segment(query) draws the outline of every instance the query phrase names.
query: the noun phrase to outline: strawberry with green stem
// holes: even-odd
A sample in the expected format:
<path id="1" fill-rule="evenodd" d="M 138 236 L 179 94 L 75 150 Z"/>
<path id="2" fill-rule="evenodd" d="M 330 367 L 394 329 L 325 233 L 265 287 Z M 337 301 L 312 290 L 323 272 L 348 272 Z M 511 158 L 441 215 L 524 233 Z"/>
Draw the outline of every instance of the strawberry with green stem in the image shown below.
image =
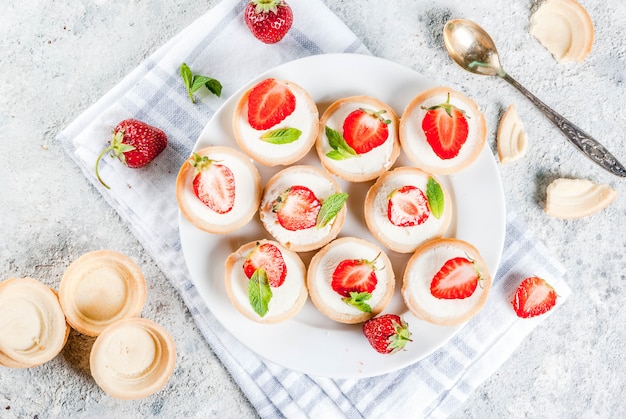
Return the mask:
<path id="1" fill-rule="evenodd" d="M 95 169 L 96 177 L 103 186 L 109 189 L 109 187 L 101 178 L 99 172 L 99 163 L 103 156 L 110 152 L 129 168 L 140 168 L 145 166 L 155 159 L 167 146 L 167 135 L 160 129 L 138 120 L 130 118 L 122 121 L 118 123 L 113 132 L 113 137 L 109 146 L 102 150 L 95 162 Z"/>
<path id="2" fill-rule="evenodd" d="M 366 301 L 372 298 L 372 293 L 375 289 L 378 282 L 376 262 L 380 253 L 373 260 L 361 259 L 346 259 L 339 262 L 332 274 L 331 283 L 332 289 L 340 295 L 345 303 L 353 306 L 364 312 L 371 312 L 371 308 Z"/>
<path id="3" fill-rule="evenodd" d="M 291 27 L 293 22 L 293 13 L 291 7 L 283 0 L 251 0 L 246 6 L 244 13 L 244 20 L 253 35 L 262 42 L 268 44 L 272 44 L 280 41 L 287 33 Z"/>
<path id="4" fill-rule="evenodd" d="M 201 156 L 194 152 L 188 161 L 194 169 L 193 187 L 195 195 L 210 209 L 219 214 L 225 214 L 233 209 L 235 198 L 235 178 L 233 173 L 229 167 L 209 158 L 208 156 Z"/>
<path id="5" fill-rule="evenodd" d="M 325 128 L 325 132 L 332 150 L 325 155 L 334 160 L 341 160 L 356 157 L 369 152 L 385 143 L 389 136 L 389 130 L 388 126 L 392 121 L 382 117 L 386 110 L 374 110 L 366 108 L 358 108 L 350 113 L 345 119 L 342 127 L 343 135 L 327 126 Z"/>
<path id="6" fill-rule="evenodd" d="M 427 111 L 422 121 L 422 127 L 427 141 L 436 155 L 445 160 L 456 157 L 467 140 L 469 132 L 468 117 L 465 112 L 450 103 L 450 93 L 448 93 L 446 102 L 434 106 L 421 108 Z"/>
<path id="7" fill-rule="evenodd" d="M 399 316 L 395 314 L 383 314 L 383 315 L 370 319 L 363 324 L 363 333 L 372 347 L 378 352 L 382 354 L 393 354 L 403 349 L 408 342 L 412 342 L 408 324 Z"/>

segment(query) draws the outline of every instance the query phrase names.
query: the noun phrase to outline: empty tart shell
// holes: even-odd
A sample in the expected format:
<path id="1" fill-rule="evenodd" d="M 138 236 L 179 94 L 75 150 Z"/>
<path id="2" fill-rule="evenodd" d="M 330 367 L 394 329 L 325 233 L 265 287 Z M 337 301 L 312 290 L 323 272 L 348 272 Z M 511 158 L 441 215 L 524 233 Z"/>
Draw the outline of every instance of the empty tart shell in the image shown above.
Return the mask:
<path id="1" fill-rule="evenodd" d="M 332 320 L 342 323 L 350 324 L 361 323 L 382 312 L 392 298 L 395 287 L 395 276 L 392 264 L 385 252 L 373 243 L 359 238 L 351 237 L 343 237 L 332 241 L 315 254 L 311 260 L 307 273 L 307 284 L 311 300 L 318 310 Z M 333 274 L 343 260 L 359 260 L 368 261 L 374 265 L 377 282 L 375 289 L 371 293 L 371 298 L 366 301 L 372 312 L 366 312 L 343 301 L 343 296 L 333 289 L 332 284 Z"/>
<path id="2" fill-rule="evenodd" d="M 0 365 L 13 368 L 26 368 L 40 365 L 54 358 L 63 348 L 67 340 L 70 330 L 55 291 L 38 280 L 28 278 L 12 278 L 0 283 Z"/>
<path id="3" fill-rule="evenodd" d="M 276 323 L 284 321 L 296 315 L 303 308 L 308 296 L 305 279 L 306 273 L 306 267 L 297 253 L 287 249 L 275 241 L 267 240 L 260 240 L 247 243 L 229 255 L 225 263 L 225 284 L 227 293 L 235 308 L 246 317 L 258 323 Z M 257 247 L 266 244 L 271 244 L 278 248 L 285 263 L 286 275 L 284 282 L 279 287 L 271 287 L 272 295 L 268 305 L 268 311 L 262 316 L 255 311 L 250 302 L 248 287 L 250 280 L 246 275 L 244 269 L 244 263 L 248 257 Z"/>
<path id="4" fill-rule="evenodd" d="M 602 184 L 597 184 L 589 180 L 583 179 L 571 179 L 562 178 L 554 180 L 548 187 L 547 192 L 546 213 L 557 218 L 568 219 L 576 219 L 591 215 L 605 208 L 613 202 L 617 196 L 617 192 L 608 185 Z"/>
<path id="5" fill-rule="evenodd" d="M 524 129 L 523 124 L 517 113 L 515 105 L 511 104 L 501 117 L 497 132 L 497 149 L 499 158 L 502 163 L 508 163 L 520 159 L 525 155 L 527 147 L 528 137 Z"/>
<path id="6" fill-rule="evenodd" d="M 313 99 L 305 89 L 293 82 L 285 80 L 274 80 L 279 84 L 288 88 L 295 97 L 295 108 L 293 112 L 271 128 L 258 130 L 251 126 L 248 119 L 249 99 L 250 93 L 258 84 L 246 91 L 238 101 L 233 116 L 233 133 L 238 146 L 248 155 L 257 162 L 267 166 L 288 165 L 296 162 L 304 157 L 312 147 L 317 137 L 319 116 L 317 107 Z M 275 134 L 278 130 L 288 130 L 295 129 L 300 131 L 299 137 L 294 141 L 285 142 L 280 140 Z M 274 138 L 278 141 L 273 141 L 269 138 Z"/>
<path id="7" fill-rule="evenodd" d="M 410 160 L 419 168 L 435 174 L 450 174 L 458 172 L 466 168 L 477 159 L 484 147 L 486 140 L 487 131 L 485 118 L 475 101 L 459 92 L 447 87 L 435 87 L 424 91 L 413 98 L 406 107 L 401 117 L 400 122 L 399 136 L 402 149 Z M 423 126 L 423 122 L 429 108 L 445 104 L 448 100 L 448 94 L 450 104 L 461 111 L 464 115 L 468 125 L 468 132 L 467 137 L 456 156 L 442 158 L 434 150 L 428 142 Z M 453 141 L 449 138 L 445 138 L 441 141 Z"/>
<path id="8" fill-rule="evenodd" d="M 314 226 L 307 228 L 295 230 L 288 230 L 280 224 L 277 214 L 274 210 L 277 201 L 286 190 L 295 186 L 303 186 L 311 190 L 322 205 L 332 195 L 342 193 L 339 185 L 328 173 L 317 167 L 306 165 L 296 165 L 284 169 L 275 174 L 266 184 L 261 201 L 259 212 L 261 221 L 265 229 L 282 245 L 291 251 L 304 252 L 318 249 L 332 240 L 338 235 L 344 223 L 347 209 L 345 203 L 336 215 L 323 227 Z"/>
<path id="9" fill-rule="evenodd" d="M 364 204 L 364 210 L 366 225 L 374 237 L 389 249 L 402 253 L 408 253 L 412 252 L 425 241 L 443 236 L 447 231 L 451 221 L 453 210 L 453 205 L 447 189 L 435 176 L 414 167 L 399 167 L 382 175 L 368 190 Z M 407 186 L 417 188 L 421 195 L 425 207 L 422 211 L 427 214 L 417 225 L 397 225 L 393 223 L 388 216 L 391 196 L 399 190 Z M 433 212 L 434 199 L 429 191 L 429 182 L 440 186 L 439 204 L 441 204 L 441 214 Z M 412 202 L 405 204 L 419 207 L 416 199 L 411 198 Z"/>
<path id="10" fill-rule="evenodd" d="M 141 318 L 132 318 L 118 321 L 107 327 L 96 339 L 90 353 L 90 370 L 95 381 L 105 392 L 112 397 L 129 400 L 143 398 L 155 393 L 165 385 L 173 373 L 176 359 L 176 351 L 174 342 L 170 334 L 161 326 L 149 320 Z"/>
<path id="11" fill-rule="evenodd" d="M 592 20 L 584 7 L 574 0 L 547 0 L 531 15 L 530 26 L 530 32 L 553 56 L 559 63 L 580 62 L 591 52 L 594 39 L 594 30 Z"/>
<path id="12" fill-rule="evenodd" d="M 100 250 L 84 254 L 72 263 L 66 270 L 61 281 L 59 292 L 60 302 L 68 322 L 75 329 L 86 336 L 97 336 L 109 325 L 119 320 L 138 316 L 142 310 L 146 299 L 146 283 L 142 272 L 132 259 L 121 253 L 109 250 Z"/>
<path id="13" fill-rule="evenodd" d="M 469 243 L 458 239 L 445 238 L 430 241 L 419 247 L 408 261 L 403 278 L 402 296 L 408 308 L 415 316 L 431 323 L 447 326 L 464 323 L 478 313 L 486 303 L 491 288 L 492 280 L 487 265 L 476 248 Z M 472 294 L 465 298 L 454 298 L 450 299 L 435 297 L 431 291 L 431 285 L 436 275 L 443 270 L 448 261 L 456 258 L 462 258 L 472 263 L 474 271 L 479 273 L 479 280 Z"/>
<path id="14" fill-rule="evenodd" d="M 316 145 L 316 149 L 322 165 L 327 171 L 345 180 L 352 182 L 361 182 L 375 179 L 393 166 L 400 153 L 400 144 L 398 138 L 398 118 L 394 110 L 387 104 L 373 97 L 367 96 L 353 96 L 340 99 L 331 104 L 325 111 L 320 120 L 320 126 Z M 376 123 L 375 119 L 384 120 L 387 130 L 387 137 L 383 143 L 368 151 L 364 149 L 362 153 L 355 149 L 356 155 L 346 158 L 329 158 L 329 153 L 337 152 L 330 144 L 327 128 L 333 130 L 340 136 L 344 136 L 344 122 L 351 113 L 359 110 L 363 110 L 370 114 L 380 115 L 371 119 L 370 126 Z"/>
<path id="15" fill-rule="evenodd" d="M 210 146 L 194 152 L 201 157 L 206 157 L 215 163 L 227 167 L 234 177 L 234 199 L 232 208 L 226 212 L 220 213 L 211 208 L 198 198 L 194 191 L 194 179 L 196 175 L 195 168 L 191 165 L 192 156 L 182 165 L 176 180 L 176 196 L 180 210 L 187 220 L 197 228 L 210 233 L 223 234 L 237 230 L 247 224 L 253 217 L 257 210 L 262 190 L 259 172 L 256 167 L 246 155 L 232 148 L 223 146 Z"/>

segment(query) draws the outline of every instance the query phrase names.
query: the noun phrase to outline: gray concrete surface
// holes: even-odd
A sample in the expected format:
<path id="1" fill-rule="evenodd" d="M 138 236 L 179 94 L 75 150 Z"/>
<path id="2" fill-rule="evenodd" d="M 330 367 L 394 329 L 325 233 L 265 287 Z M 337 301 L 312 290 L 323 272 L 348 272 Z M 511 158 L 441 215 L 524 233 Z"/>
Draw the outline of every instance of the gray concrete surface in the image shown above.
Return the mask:
<path id="1" fill-rule="evenodd" d="M 567 303 L 529 336 L 513 355 L 457 412 L 455 417 L 618 417 L 625 411 L 626 315 L 622 309 L 626 286 L 626 180 L 606 173 L 582 156 L 527 102 L 502 81 L 471 75 L 450 64 L 442 47 L 440 29 L 449 17 L 465 17 L 481 22 L 496 38 L 506 70 L 551 105 L 595 136 L 626 163 L 626 141 L 624 137 L 626 89 L 626 7 L 622 2 L 584 2 L 595 24 L 596 38 L 592 53 L 583 63 L 559 65 L 528 32 L 529 17 L 539 2 L 400 0 L 394 2 L 323 0 L 376 55 L 406 65 L 445 84 L 456 87 L 476 99 L 487 116 L 490 146 L 494 149 L 496 125 L 505 107 L 515 102 L 530 139 L 528 155 L 521 161 L 500 167 L 508 207 L 514 209 L 565 266 L 573 292 Z M 56 287 L 67 265 L 83 253 L 105 247 L 120 250 L 136 260 L 148 279 L 148 300 L 143 315 L 167 326 L 178 344 L 177 366 L 166 393 L 131 402 L 107 398 L 88 374 L 87 359 L 90 340 L 73 331 L 62 354 L 44 366 L 23 370 L 0 368 L 0 417 L 252 417 L 256 414 L 198 332 L 184 304 L 128 228 L 87 181 L 53 137 L 152 52 L 214 4 L 215 0 L 127 1 L 123 0 L 25 1 L 3 0 L 0 4 L 0 218 L 0 279 L 30 275 Z M 616 201 L 605 211 L 581 220 L 563 221 L 544 215 L 545 187 L 557 177 L 585 178 L 610 185 L 619 192 Z"/>

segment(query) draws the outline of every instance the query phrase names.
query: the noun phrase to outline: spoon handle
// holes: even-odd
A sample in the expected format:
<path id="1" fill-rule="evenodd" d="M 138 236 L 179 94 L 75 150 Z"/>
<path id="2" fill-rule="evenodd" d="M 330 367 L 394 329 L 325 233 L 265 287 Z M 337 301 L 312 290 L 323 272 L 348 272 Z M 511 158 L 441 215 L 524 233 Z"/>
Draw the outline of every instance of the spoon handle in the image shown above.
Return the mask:
<path id="1" fill-rule="evenodd" d="M 514 79 L 506 73 L 501 77 L 517 89 L 527 98 L 533 103 L 550 119 L 574 145 L 595 162 L 605 169 L 618 176 L 626 177 L 626 168 L 602 145 L 588 134 L 565 118 L 550 108 Z"/>

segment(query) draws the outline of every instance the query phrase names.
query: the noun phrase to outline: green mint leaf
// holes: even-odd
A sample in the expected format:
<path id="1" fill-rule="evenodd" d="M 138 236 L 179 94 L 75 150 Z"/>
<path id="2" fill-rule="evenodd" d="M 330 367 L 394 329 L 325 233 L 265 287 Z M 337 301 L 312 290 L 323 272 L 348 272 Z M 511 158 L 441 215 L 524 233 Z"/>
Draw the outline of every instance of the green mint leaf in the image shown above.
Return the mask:
<path id="1" fill-rule="evenodd" d="M 269 131 L 265 133 L 260 137 L 263 141 L 274 144 L 286 144 L 291 143 L 299 139 L 302 133 L 298 128 L 280 128 L 275 130 Z"/>
<path id="2" fill-rule="evenodd" d="M 351 305 L 364 312 L 370 313 L 371 309 L 370 305 L 364 302 L 372 298 L 372 294 L 367 292 L 350 292 L 350 296 L 342 298 L 345 303 Z"/>
<path id="3" fill-rule="evenodd" d="M 248 284 L 248 296 L 252 307 L 257 314 L 262 317 L 268 312 L 269 303 L 272 297 L 272 292 L 269 284 L 269 280 L 266 271 L 262 268 L 258 268 L 253 274 Z"/>
<path id="4" fill-rule="evenodd" d="M 343 207 L 348 197 L 348 193 L 335 193 L 327 198 L 323 203 L 317 217 L 317 228 L 324 228 L 328 223 L 332 221 Z"/>
<path id="5" fill-rule="evenodd" d="M 439 219 L 442 215 L 444 211 L 444 196 L 443 191 L 440 185 L 433 177 L 429 177 L 427 184 L 427 188 L 426 193 L 428 202 L 431 212 L 435 218 Z"/>
<path id="6" fill-rule="evenodd" d="M 193 80 L 193 74 L 192 72 L 186 63 L 182 63 L 180 70 L 180 74 L 183 80 L 185 87 L 187 88 L 188 94 L 192 102 L 193 104 L 194 102 L 193 96 L 191 91 Z"/>
<path id="7" fill-rule="evenodd" d="M 336 160 L 341 160 L 354 157 L 358 157 L 358 155 L 346 142 L 342 135 L 338 131 L 334 130 L 327 126 L 325 126 L 325 133 L 328 139 L 330 147 L 334 150 L 332 151 L 326 153 L 327 157 Z M 332 152 L 336 150 L 336 154 Z"/>
<path id="8" fill-rule="evenodd" d="M 180 70 L 180 74 L 187 89 L 190 100 L 194 103 L 193 93 L 200 89 L 203 85 L 212 93 L 219 97 L 221 95 L 222 87 L 221 83 L 217 80 L 204 75 L 194 75 L 190 68 L 186 63 L 182 63 Z"/>

